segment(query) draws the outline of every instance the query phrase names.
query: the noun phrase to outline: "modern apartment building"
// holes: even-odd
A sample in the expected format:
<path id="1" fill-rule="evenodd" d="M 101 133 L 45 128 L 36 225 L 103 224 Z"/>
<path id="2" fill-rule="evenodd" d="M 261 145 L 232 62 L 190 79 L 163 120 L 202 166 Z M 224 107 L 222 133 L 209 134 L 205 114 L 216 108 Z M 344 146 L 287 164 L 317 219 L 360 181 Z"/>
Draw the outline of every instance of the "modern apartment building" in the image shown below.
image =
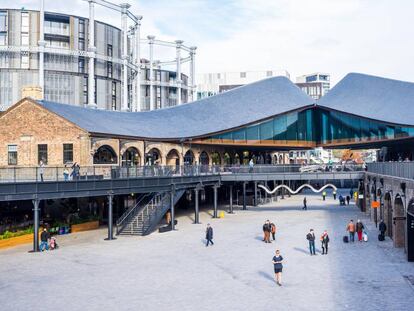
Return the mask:
<path id="1" fill-rule="evenodd" d="M 185 47 L 182 40 L 167 42 L 155 39 L 153 35 L 141 40 L 140 33 L 141 16 L 135 16 L 129 10 L 129 4 L 113 5 L 111 9 L 119 12 L 122 22 L 122 29 L 94 19 L 95 7 L 100 1 L 89 1 L 89 13 L 89 18 L 50 12 L 44 12 L 43 0 L 39 0 L 42 6 L 40 11 L 21 9 L 0 9 L 0 111 L 4 111 L 21 98 L 23 88 L 37 86 L 43 90 L 43 99 L 57 102 L 102 109 L 132 111 L 143 111 L 173 106 L 191 101 L 194 90 L 194 58 L 196 47 Z M 154 48 L 158 45 L 168 46 L 172 50 L 175 58 L 171 60 L 157 60 L 154 56 Z M 150 51 L 148 59 L 142 59 L 140 51 L 143 44 L 148 45 Z M 181 67 L 183 62 L 190 62 L 190 71 L 188 75 L 182 72 Z M 173 71 L 164 69 L 166 63 L 177 66 Z M 84 9 L 88 8 L 86 1 Z"/>
<path id="2" fill-rule="evenodd" d="M 197 98 L 199 99 L 211 96 L 234 88 L 240 86 L 258 81 L 264 79 L 277 76 L 284 76 L 290 79 L 290 75 L 287 71 L 283 70 L 269 70 L 265 71 L 254 71 L 232 72 L 210 73 L 197 74 Z"/>
<path id="3" fill-rule="evenodd" d="M 296 78 L 296 85 L 300 88 L 307 94 L 314 99 L 319 99 L 323 96 L 329 91 L 330 87 L 330 75 L 325 73 L 316 73 L 311 74 L 307 75 L 304 75 Z"/>

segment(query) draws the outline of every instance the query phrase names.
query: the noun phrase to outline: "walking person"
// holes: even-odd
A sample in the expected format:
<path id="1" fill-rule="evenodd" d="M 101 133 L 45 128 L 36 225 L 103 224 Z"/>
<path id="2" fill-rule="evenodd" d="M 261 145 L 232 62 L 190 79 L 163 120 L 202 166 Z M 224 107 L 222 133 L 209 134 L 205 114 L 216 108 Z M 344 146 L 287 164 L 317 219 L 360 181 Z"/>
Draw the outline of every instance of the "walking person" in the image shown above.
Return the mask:
<path id="1" fill-rule="evenodd" d="M 310 232 L 307 234 L 306 239 L 308 240 L 309 244 L 310 255 L 316 255 L 315 248 L 315 235 L 313 229 L 310 229 Z"/>
<path id="2" fill-rule="evenodd" d="M 46 228 L 44 228 L 42 232 L 40 237 L 41 241 L 39 249 L 43 252 L 45 250 L 49 250 L 49 245 L 50 235 Z"/>
<path id="3" fill-rule="evenodd" d="M 45 181 L 44 180 L 44 172 L 45 166 L 43 160 L 40 160 L 39 165 L 39 170 L 41 182 Z"/>
<path id="4" fill-rule="evenodd" d="M 264 242 L 267 243 L 271 243 L 270 238 L 271 228 L 270 221 L 268 220 L 266 220 L 265 224 L 263 226 L 264 238 Z"/>
<path id="5" fill-rule="evenodd" d="M 357 223 L 356 224 L 356 230 L 358 237 L 358 241 L 361 242 L 363 241 L 363 236 L 364 226 L 362 222 L 358 219 Z"/>
<path id="6" fill-rule="evenodd" d="M 276 227 L 274 223 L 270 223 L 271 228 L 271 232 L 273 240 L 274 242 L 275 240 Z"/>
<path id="7" fill-rule="evenodd" d="M 355 228 L 355 224 L 354 224 L 352 219 L 351 219 L 347 226 L 346 230 L 348 231 L 349 235 L 349 242 L 354 242 Z"/>
<path id="8" fill-rule="evenodd" d="M 67 168 L 67 164 L 66 166 L 65 164 L 63 172 L 64 181 L 68 181 L 69 179 L 69 172 Z"/>
<path id="9" fill-rule="evenodd" d="M 323 191 L 322 193 L 323 201 L 327 200 L 326 199 L 326 195 L 327 195 L 326 191 Z"/>
<path id="10" fill-rule="evenodd" d="M 207 248 L 210 242 L 212 246 L 213 244 L 214 246 L 213 240 L 212 242 L 213 236 L 213 228 L 209 225 L 211 224 L 207 224 L 206 233 L 206 246 Z"/>
<path id="11" fill-rule="evenodd" d="M 254 163 L 253 158 L 251 158 L 249 162 L 249 173 L 253 173 Z"/>
<path id="12" fill-rule="evenodd" d="M 328 249 L 329 237 L 326 229 L 321 236 L 320 241 L 321 239 L 322 255 L 327 255 L 328 253 Z"/>
<path id="13" fill-rule="evenodd" d="M 306 197 L 304 197 L 303 202 L 303 206 L 302 210 L 307 210 L 307 201 Z"/>
<path id="14" fill-rule="evenodd" d="M 280 254 L 280 250 L 276 250 L 275 255 L 272 260 L 273 266 L 274 264 L 274 269 L 275 277 L 276 281 L 279 286 L 282 286 L 282 282 L 281 284 L 282 279 L 282 275 L 283 263 L 282 265 L 283 258 Z"/>
<path id="15" fill-rule="evenodd" d="M 350 197 L 348 194 L 346 197 L 347 205 L 349 205 L 350 201 Z"/>
<path id="16" fill-rule="evenodd" d="M 336 196 L 337 194 L 336 190 L 333 190 L 333 196 L 334 200 L 336 200 Z"/>
<path id="17" fill-rule="evenodd" d="M 383 220 L 382 218 L 379 224 L 380 237 L 382 237 L 379 239 L 383 241 L 385 238 L 385 233 L 387 229 L 387 227 L 384 221 Z"/>

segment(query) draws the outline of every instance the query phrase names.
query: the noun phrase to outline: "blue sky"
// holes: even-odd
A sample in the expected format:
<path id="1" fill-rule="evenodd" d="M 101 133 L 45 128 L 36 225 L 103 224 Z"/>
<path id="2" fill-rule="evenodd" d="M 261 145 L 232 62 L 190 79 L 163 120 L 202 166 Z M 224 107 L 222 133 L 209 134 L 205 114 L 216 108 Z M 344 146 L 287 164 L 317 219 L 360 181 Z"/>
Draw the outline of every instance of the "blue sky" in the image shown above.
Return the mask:
<path id="1" fill-rule="evenodd" d="M 197 45 L 197 72 L 209 72 L 284 69 L 290 72 L 293 79 L 299 75 L 316 71 L 330 72 L 335 83 L 348 72 L 361 72 L 409 81 L 414 81 L 414 66 L 412 61 L 414 53 L 414 1 L 410 0 L 252 0 L 225 1 L 213 0 L 208 1 L 194 0 L 129 0 L 133 12 L 144 16 L 142 23 L 142 35 L 155 34 L 157 38 L 170 40 L 181 39 L 188 45 Z M 87 3 L 81 0 L 45 0 L 48 10 L 87 16 Z M 1 0 L 2 7 L 25 7 L 29 9 L 38 9 L 38 0 Z M 121 21 L 119 15 L 100 9 L 96 13 L 96 18 L 119 25 Z M 119 3 L 126 1 L 113 1 Z"/>

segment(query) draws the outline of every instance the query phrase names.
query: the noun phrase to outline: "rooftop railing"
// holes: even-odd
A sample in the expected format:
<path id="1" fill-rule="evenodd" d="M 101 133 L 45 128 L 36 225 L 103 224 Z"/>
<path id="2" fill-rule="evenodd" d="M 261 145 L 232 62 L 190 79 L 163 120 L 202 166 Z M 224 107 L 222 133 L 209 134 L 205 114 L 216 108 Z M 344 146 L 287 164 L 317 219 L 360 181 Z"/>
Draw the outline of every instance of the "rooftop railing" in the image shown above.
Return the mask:
<path id="1" fill-rule="evenodd" d="M 298 173 L 302 174 L 326 172 L 340 172 L 361 171 L 365 168 L 360 165 L 344 165 L 334 164 L 332 165 L 256 165 L 252 166 L 246 165 L 194 165 L 172 166 L 133 166 L 129 167 L 111 166 L 92 166 L 75 168 L 55 167 L 48 166 L 40 167 L 0 167 L 0 183 L 66 181 L 99 180 L 137 178 L 143 178 L 191 176 L 219 175 L 230 174 L 257 174 Z"/>
<path id="2" fill-rule="evenodd" d="M 373 173 L 398 177 L 406 178 L 410 179 L 414 179 L 414 162 L 410 161 L 406 161 L 404 162 L 376 162 L 367 164 L 367 171 Z"/>

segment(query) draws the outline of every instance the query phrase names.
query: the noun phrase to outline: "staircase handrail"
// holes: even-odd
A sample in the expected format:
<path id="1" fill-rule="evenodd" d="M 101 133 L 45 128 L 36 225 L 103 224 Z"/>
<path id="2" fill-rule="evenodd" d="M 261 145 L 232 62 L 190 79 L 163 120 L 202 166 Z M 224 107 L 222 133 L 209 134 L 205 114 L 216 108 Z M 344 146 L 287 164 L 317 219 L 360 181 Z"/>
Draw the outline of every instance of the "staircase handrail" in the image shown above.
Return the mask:
<path id="1" fill-rule="evenodd" d="M 117 221 L 117 226 L 120 226 L 131 214 L 142 202 L 144 199 L 151 195 L 153 195 L 153 193 L 148 193 L 141 197 L 140 199 L 134 206 L 123 214 Z"/>

